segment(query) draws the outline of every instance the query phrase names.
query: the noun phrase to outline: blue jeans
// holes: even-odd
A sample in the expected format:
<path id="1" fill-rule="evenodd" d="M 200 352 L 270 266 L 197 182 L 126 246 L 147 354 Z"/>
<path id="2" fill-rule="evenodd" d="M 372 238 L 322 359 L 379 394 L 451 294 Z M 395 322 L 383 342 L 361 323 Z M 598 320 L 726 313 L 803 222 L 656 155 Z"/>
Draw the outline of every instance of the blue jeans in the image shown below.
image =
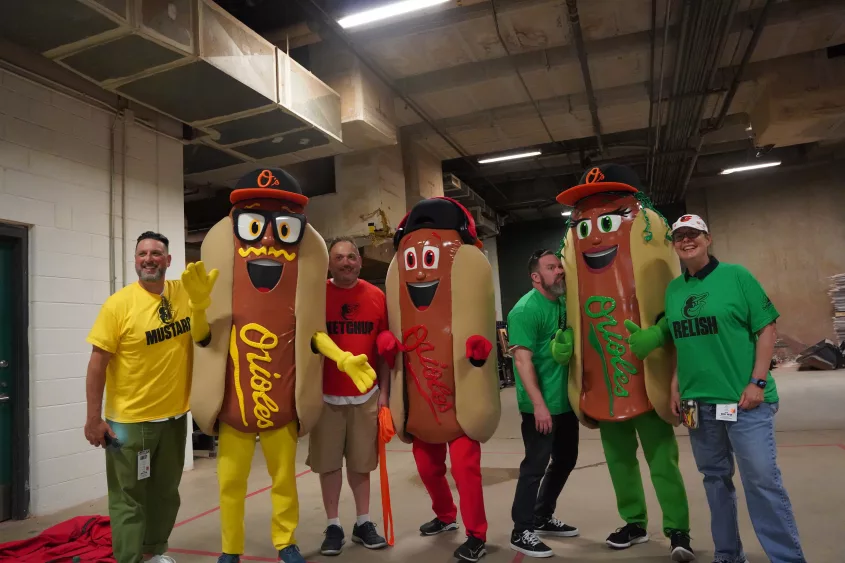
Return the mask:
<path id="1" fill-rule="evenodd" d="M 776 447 L 774 431 L 774 416 L 778 409 L 778 403 L 762 403 L 753 410 L 738 409 L 738 417 L 736 422 L 716 421 L 716 405 L 701 403 L 699 407 L 699 429 L 690 430 L 691 444 L 698 470 L 702 475 L 711 515 L 711 532 L 715 548 L 715 561 L 729 563 L 743 563 L 745 558 L 738 527 L 736 490 L 733 481 L 735 455 L 738 464 L 749 513 L 756 535 L 771 563 L 806 563 L 789 498 L 783 484 L 776 458 Z"/>

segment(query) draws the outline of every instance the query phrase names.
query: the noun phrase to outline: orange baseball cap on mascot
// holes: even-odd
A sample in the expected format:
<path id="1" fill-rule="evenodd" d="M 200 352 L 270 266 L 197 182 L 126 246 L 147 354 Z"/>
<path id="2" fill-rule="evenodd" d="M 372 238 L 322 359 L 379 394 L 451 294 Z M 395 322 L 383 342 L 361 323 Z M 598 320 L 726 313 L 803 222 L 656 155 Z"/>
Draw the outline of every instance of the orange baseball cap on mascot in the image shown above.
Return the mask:
<path id="1" fill-rule="evenodd" d="M 230 196 L 230 203 L 235 204 L 241 201 L 266 198 L 271 199 L 281 199 L 302 206 L 307 204 L 308 198 L 303 195 L 298 182 L 287 172 L 278 168 L 263 168 L 254 171 L 240 178 L 234 190 Z"/>

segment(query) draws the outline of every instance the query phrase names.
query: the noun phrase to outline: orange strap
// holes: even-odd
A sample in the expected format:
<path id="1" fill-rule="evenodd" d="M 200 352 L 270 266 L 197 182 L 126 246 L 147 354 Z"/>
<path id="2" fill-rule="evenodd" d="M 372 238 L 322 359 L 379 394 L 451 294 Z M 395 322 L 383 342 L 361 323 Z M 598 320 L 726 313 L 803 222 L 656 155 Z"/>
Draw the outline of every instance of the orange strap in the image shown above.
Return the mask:
<path id="1" fill-rule="evenodd" d="M 388 407 L 382 406 L 379 411 L 378 415 L 379 433 L 378 441 L 379 447 L 379 459 L 381 491 L 384 527 L 388 545 L 394 546 L 394 530 L 390 497 L 388 477 L 386 463 L 386 445 L 392 438 L 395 434 L 391 413 Z"/>

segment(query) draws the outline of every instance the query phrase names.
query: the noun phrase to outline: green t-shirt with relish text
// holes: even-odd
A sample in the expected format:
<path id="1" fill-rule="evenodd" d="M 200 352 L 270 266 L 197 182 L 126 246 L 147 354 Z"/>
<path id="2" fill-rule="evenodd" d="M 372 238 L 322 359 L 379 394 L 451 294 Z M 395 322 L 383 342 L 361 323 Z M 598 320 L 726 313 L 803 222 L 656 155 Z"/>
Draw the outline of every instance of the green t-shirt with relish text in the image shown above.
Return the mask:
<path id="1" fill-rule="evenodd" d="M 669 330 L 677 351 L 677 369 L 680 395 L 683 400 L 696 400 L 704 403 L 723 404 L 737 403 L 751 379 L 755 361 L 757 333 L 780 316 L 761 285 L 745 267 L 735 264 L 720 263 L 712 257 L 710 263 L 693 277 L 685 273 L 671 281 L 665 293 L 665 307 Z M 769 372 L 763 400 L 770 403 L 779 401 L 776 383 Z"/>
<path id="2" fill-rule="evenodd" d="M 548 299 L 536 289 L 532 289 L 519 300 L 508 315 L 507 327 L 509 346 L 522 346 L 533 352 L 532 361 L 543 398 L 551 416 L 571 411 L 567 393 L 568 373 L 568 366 L 558 364 L 551 355 L 550 344 L 565 318 L 566 305 L 564 295 L 554 301 Z M 516 393 L 519 411 L 525 413 L 534 413 L 533 405 L 523 385 L 515 361 L 514 363 Z"/>

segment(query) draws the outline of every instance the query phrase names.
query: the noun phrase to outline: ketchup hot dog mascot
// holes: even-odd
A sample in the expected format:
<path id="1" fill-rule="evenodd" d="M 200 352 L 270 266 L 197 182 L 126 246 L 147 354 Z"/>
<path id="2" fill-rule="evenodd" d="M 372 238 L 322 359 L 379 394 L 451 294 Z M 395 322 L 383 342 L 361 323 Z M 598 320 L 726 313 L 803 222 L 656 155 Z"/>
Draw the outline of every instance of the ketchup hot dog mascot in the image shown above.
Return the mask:
<path id="1" fill-rule="evenodd" d="M 419 528 L 424 536 L 457 529 L 457 511 L 445 476 L 447 445 L 450 453 L 452 473 L 458 489 L 461 512 L 467 531 L 467 541 L 455 551 L 455 558 L 473 562 L 484 556 L 487 527 L 480 467 L 481 445 L 495 433 L 500 417 L 499 385 L 495 357 L 489 359 L 496 326 L 492 269 L 481 249 L 472 217 L 463 206 L 449 198 L 439 197 L 419 201 L 398 226 L 394 241 L 396 252 L 387 272 L 386 293 L 390 331 L 379 336 L 379 351 L 393 369 L 391 387 L 390 406 L 396 434 L 404 443 L 411 443 L 419 474 L 431 498 L 435 518 Z M 400 361 L 391 355 L 399 351 Z"/>
<path id="2" fill-rule="evenodd" d="M 325 281 L 329 256 L 324 240 L 307 221 L 303 211 L 307 201 L 296 180 L 282 169 L 257 169 L 240 179 L 230 197 L 232 211 L 209 231 L 202 244 L 202 261 L 188 266 L 182 277 L 192 305 L 191 333 L 196 344 L 190 410 L 200 429 L 208 435 L 219 434 L 218 472 L 223 550 L 218 563 L 238 563 L 244 548 L 244 504 L 257 435 L 260 439 L 271 481 L 272 512 L 271 535 L 282 563 L 305 563 L 293 537 L 300 516 L 295 477 L 296 436 L 307 434 L 319 419 L 322 406 L 322 356 L 336 362 L 362 392 L 377 378 L 365 355 L 354 356 L 339 349 L 325 332 Z"/>
<path id="3" fill-rule="evenodd" d="M 637 456 L 638 435 L 663 515 L 663 533 L 671 539 L 671 558 L 676 561 L 692 561 L 695 557 L 689 543 L 689 512 L 685 488 L 678 465 L 679 450 L 672 426 L 678 422 L 671 412 L 671 378 L 674 366 L 672 349 L 658 349 L 644 361 L 637 358 L 627 343 L 629 323 L 646 327 L 657 323 L 663 315 L 665 291 L 670 281 L 679 275 L 680 267 L 670 241 L 669 226 L 641 191 L 640 179 L 631 168 L 615 164 L 608 164 L 586 171 L 580 184 L 559 194 L 556 201 L 573 208 L 561 250 L 567 281 L 568 324 L 572 331 L 572 357 L 569 362 L 569 397 L 572 408 L 585 426 L 599 429 L 610 475 L 616 495 L 619 514 L 627 524 L 606 538 L 609 546 L 620 550 L 648 540 L 646 504 Z M 554 356 L 558 342 L 551 343 Z"/>

